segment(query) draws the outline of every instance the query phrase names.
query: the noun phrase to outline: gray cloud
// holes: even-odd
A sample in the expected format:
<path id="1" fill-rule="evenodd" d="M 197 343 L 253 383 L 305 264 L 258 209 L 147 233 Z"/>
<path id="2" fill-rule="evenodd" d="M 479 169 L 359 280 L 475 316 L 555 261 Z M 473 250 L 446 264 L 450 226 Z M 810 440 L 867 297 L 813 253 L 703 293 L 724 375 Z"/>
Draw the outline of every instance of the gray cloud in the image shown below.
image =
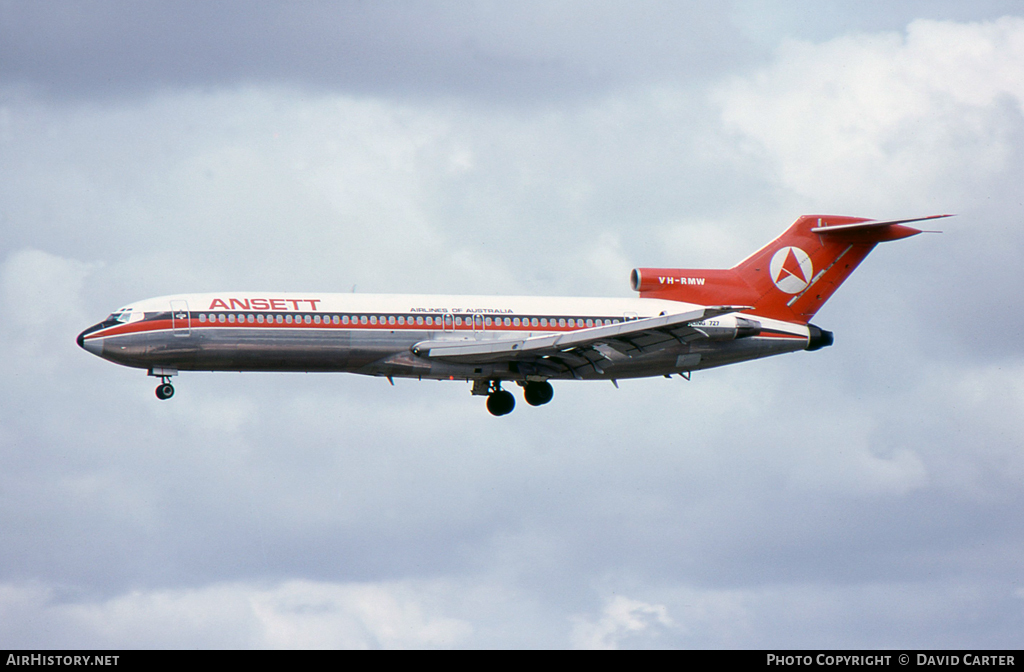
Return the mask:
<path id="1" fill-rule="evenodd" d="M 28 85 L 54 98 L 129 97 L 158 89 L 276 84 L 404 98 L 428 96 L 471 97 L 517 106 L 537 100 L 562 100 L 645 83 L 707 83 L 739 67 L 751 68 L 784 38 L 821 39 L 852 33 L 898 29 L 916 18 L 974 20 L 1016 12 L 1012 0 L 992 0 L 966 5 L 956 2 L 859 3 L 856 7 L 840 2 L 765 3 L 756 0 L 684 6 L 654 0 L 625 6 L 612 2 L 431 3 L 427 2 L 185 2 L 142 5 L 122 0 L 39 3 L 5 0 L 0 11 L 0 81 Z"/>
<path id="2" fill-rule="evenodd" d="M 523 102 L 536 97 L 560 98 L 639 80 L 705 79 L 745 58 L 741 43 L 717 39 L 729 30 L 729 14 L 717 6 L 682 8 L 667 2 L 638 3 L 627 8 L 611 3 L 493 3 L 445 4 L 412 2 L 214 3 L 188 2 L 169 5 L 108 1 L 37 4 L 5 1 L 0 17 L 0 79 L 37 85 L 53 96 L 127 95 L 162 87 L 224 86 L 239 83 L 286 83 L 319 89 L 390 95 L 469 95 Z"/>

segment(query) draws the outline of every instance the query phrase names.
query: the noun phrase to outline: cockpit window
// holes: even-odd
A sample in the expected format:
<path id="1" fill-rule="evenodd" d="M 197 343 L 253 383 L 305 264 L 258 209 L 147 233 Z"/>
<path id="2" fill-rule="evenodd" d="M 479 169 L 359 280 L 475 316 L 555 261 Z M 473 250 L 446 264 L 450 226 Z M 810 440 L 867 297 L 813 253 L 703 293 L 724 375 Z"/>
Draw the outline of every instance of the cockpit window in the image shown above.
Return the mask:
<path id="1" fill-rule="evenodd" d="M 129 307 L 125 309 L 121 309 L 111 314 L 105 321 L 111 323 L 124 323 L 129 321 L 132 317 L 132 311 Z"/>

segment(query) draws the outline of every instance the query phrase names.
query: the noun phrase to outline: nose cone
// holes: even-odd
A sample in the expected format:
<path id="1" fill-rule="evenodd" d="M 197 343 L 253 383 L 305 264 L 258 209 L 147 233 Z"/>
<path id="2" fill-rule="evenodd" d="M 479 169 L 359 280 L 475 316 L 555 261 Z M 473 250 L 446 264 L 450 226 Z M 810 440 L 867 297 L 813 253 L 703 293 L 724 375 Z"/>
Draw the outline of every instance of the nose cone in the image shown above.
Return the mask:
<path id="1" fill-rule="evenodd" d="M 95 325 L 87 329 L 77 336 L 77 341 L 78 345 L 87 351 L 98 356 L 102 355 L 102 350 L 103 346 L 101 338 L 95 338 L 86 340 L 86 336 L 100 328 L 100 325 Z"/>

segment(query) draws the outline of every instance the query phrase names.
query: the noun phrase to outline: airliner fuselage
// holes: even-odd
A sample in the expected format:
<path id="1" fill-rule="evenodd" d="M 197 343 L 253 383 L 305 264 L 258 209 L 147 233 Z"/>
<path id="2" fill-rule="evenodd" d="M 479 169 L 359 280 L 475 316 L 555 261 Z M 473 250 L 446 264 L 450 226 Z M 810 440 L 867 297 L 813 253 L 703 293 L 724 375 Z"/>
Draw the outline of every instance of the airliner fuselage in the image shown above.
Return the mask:
<path id="1" fill-rule="evenodd" d="M 503 361 L 464 363 L 419 357 L 414 350 L 420 343 L 479 343 L 545 335 L 556 336 L 704 307 L 656 299 L 622 299 L 286 293 L 233 293 L 162 296 L 126 306 L 79 336 L 82 347 L 110 361 L 132 367 L 161 370 L 346 372 L 382 376 L 438 379 L 526 381 L 531 378 L 617 379 L 678 373 L 807 348 L 810 336 L 808 326 L 774 321 L 757 336 L 737 337 L 737 315 L 723 315 L 689 323 L 708 335 L 696 342 L 674 341 L 652 351 L 617 358 L 613 355 L 596 364 L 573 369 L 543 359 L 536 362 Z"/>

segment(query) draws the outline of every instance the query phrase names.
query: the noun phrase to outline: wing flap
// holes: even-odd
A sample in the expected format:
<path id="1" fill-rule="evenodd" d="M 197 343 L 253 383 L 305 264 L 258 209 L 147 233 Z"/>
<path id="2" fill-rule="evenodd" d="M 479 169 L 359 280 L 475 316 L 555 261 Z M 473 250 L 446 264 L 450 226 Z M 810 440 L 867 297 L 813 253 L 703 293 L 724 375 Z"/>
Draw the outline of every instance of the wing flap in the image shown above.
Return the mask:
<path id="1" fill-rule="evenodd" d="M 504 338 L 489 340 L 429 340 L 415 344 L 411 350 L 418 356 L 467 363 L 483 363 L 501 361 L 517 361 L 555 356 L 571 356 L 570 352 L 602 345 L 608 347 L 596 349 L 595 354 L 601 358 L 615 359 L 614 352 L 623 357 L 706 336 L 702 331 L 688 325 L 723 314 L 749 309 L 749 306 L 710 306 L 693 311 L 634 320 L 584 329 L 572 332 L 523 338 Z"/>

